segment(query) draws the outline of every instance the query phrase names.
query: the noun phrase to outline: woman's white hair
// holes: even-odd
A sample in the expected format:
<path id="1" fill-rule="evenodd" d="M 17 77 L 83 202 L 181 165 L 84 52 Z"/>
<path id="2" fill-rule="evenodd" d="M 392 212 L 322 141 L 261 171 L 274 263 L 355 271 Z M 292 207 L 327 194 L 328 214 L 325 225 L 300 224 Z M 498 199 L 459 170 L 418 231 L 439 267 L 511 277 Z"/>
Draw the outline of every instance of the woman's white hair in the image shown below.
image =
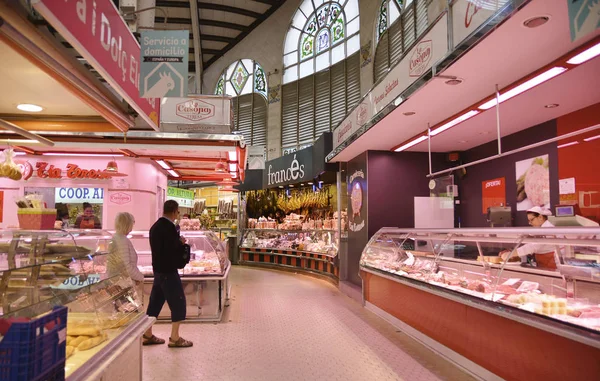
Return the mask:
<path id="1" fill-rule="evenodd" d="M 133 215 L 127 212 L 122 212 L 117 214 L 115 218 L 115 228 L 117 233 L 122 234 L 127 234 L 133 227 L 135 221 Z"/>

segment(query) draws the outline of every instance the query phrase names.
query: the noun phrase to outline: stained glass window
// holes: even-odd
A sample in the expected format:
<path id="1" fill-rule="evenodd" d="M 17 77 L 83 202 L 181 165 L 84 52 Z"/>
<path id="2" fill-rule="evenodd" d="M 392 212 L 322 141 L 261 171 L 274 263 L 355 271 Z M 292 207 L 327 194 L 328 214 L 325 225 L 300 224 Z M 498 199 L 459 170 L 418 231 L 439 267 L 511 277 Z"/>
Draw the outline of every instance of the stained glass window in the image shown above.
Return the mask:
<path id="1" fill-rule="evenodd" d="M 348 57 L 360 49 L 352 38 L 359 35 L 359 15 L 358 0 L 345 0 L 319 1 L 304 0 L 296 12 L 292 20 L 292 25 L 288 31 L 284 46 L 284 69 L 283 82 L 288 83 L 315 73 L 320 70 L 326 69 L 332 64 L 339 61 L 340 51 L 337 47 L 341 46 L 342 58 Z M 336 59 L 331 55 L 335 53 Z"/>
<path id="2" fill-rule="evenodd" d="M 261 94 L 266 100 L 267 94 L 267 84 L 266 75 L 260 64 L 254 60 L 244 59 L 233 62 L 222 73 L 217 82 L 215 89 L 215 94 L 220 95 L 240 96 L 246 94 L 252 93 L 252 92 Z"/>
<path id="3" fill-rule="evenodd" d="M 376 40 L 379 41 L 381 37 L 387 30 L 399 17 L 404 7 L 412 2 L 412 0 L 383 0 L 383 1 L 380 7 L 377 22 Z"/>

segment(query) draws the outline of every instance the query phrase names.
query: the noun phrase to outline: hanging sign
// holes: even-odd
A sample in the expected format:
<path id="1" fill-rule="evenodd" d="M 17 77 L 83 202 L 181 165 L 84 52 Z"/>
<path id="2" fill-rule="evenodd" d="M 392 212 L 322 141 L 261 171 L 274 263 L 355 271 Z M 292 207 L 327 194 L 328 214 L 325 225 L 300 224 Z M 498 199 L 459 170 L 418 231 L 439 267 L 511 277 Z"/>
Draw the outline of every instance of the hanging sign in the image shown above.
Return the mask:
<path id="1" fill-rule="evenodd" d="M 452 5 L 452 10 L 453 44 L 455 48 L 459 44 L 466 38 L 497 12 L 507 4 L 510 0 L 498 0 L 494 1 L 482 0 L 457 0 Z"/>
<path id="2" fill-rule="evenodd" d="M 333 132 L 333 148 L 336 148 L 358 131 L 364 125 L 392 102 L 396 101 L 405 90 L 430 69 L 437 62 L 445 56 L 448 51 L 448 16 L 445 14 L 433 27 L 403 58 L 384 78 L 381 82 L 370 91 L 364 99 L 342 122 Z"/>
<path id="3" fill-rule="evenodd" d="M 55 203 L 82 203 L 86 202 L 91 203 L 102 204 L 104 199 L 104 188 L 55 188 Z"/>
<path id="4" fill-rule="evenodd" d="M 309 181 L 313 179 L 312 165 L 313 147 L 309 147 L 267 162 L 266 168 L 263 172 L 263 185 L 268 188 L 283 185 L 295 184 L 305 181 Z"/>
<path id="5" fill-rule="evenodd" d="M 189 30 L 143 30 L 141 34 L 141 44 L 140 97 L 147 98 L 182 97 L 187 96 L 189 41 Z"/>
<path id="6" fill-rule="evenodd" d="M 193 191 L 178 188 L 172 187 L 168 187 L 167 190 L 167 197 L 171 197 L 175 198 L 186 199 L 194 200 L 195 195 Z"/>
<path id="7" fill-rule="evenodd" d="M 162 132 L 194 132 L 220 134 L 227 134 L 231 133 L 232 121 L 232 113 L 231 98 L 218 96 L 195 96 L 186 98 L 177 97 L 169 98 L 163 98 L 161 102 L 161 120 L 160 127 Z"/>
<path id="8" fill-rule="evenodd" d="M 571 36 L 571 41 L 575 41 L 592 33 L 597 29 L 600 28 L 600 3 L 596 0 L 566 0 L 568 5 L 568 12 Z"/>
<path id="9" fill-rule="evenodd" d="M 40 13 L 79 54 L 96 69 L 115 91 L 127 101 L 130 105 L 153 129 L 158 130 L 159 116 L 159 104 L 158 99 L 145 99 L 140 97 L 140 46 L 114 4 L 113 0 L 74 0 L 70 1 L 62 0 L 32 0 L 31 2 L 35 10 Z"/>

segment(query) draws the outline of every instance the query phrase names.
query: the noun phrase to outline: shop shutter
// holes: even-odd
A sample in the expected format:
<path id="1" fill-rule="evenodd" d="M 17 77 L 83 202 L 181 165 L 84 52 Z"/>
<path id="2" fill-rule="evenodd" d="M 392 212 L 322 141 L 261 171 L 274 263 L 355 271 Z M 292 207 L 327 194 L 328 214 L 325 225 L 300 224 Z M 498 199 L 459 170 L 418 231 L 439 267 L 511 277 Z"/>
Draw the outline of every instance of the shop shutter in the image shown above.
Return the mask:
<path id="1" fill-rule="evenodd" d="M 331 111 L 331 128 L 334 130 L 343 119 L 346 113 L 346 72 L 345 67 L 346 63 L 345 60 L 332 66 L 330 70 L 331 82 L 331 102 L 332 106 Z"/>
<path id="2" fill-rule="evenodd" d="M 378 44 L 376 48 L 374 60 L 374 79 L 376 83 L 380 79 L 386 74 L 389 67 L 389 31 L 386 31 L 380 39 Z"/>
<path id="3" fill-rule="evenodd" d="M 238 124 L 237 119 L 238 121 L 238 98 L 236 97 L 232 99 L 233 117 L 233 129 L 234 131 L 238 131 Z"/>
<path id="4" fill-rule="evenodd" d="M 314 140 L 315 122 L 315 112 L 314 75 L 298 80 L 299 98 L 299 142 L 311 142 Z"/>
<path id="5" fill-rule="evenodd" d="M 357 53 L 347 58 L 346 63 L 346 79 L 347 99 L 347 103 L 346 114 L 350 112 L 359 102 L 361 98 L 360 87 L 360 62 L 359 53 Z"/>
<path id="6" fill-rule="evenodd" d="M 331 108 L 330 97 L 330 71 L 326 70 L 315 74 L 315 130 L 317 139 L 324 132 L 328 132 L 331 130 L 330 119 Z"/>
<path id="7" fill-rule="evenodd" d="M 281 130 L 282 138 L 282 146 L 289 146 L 298 144 L 298 82 L 291 82 L 293 83 L 286 84 L 282 86 L 282 132 Z"/>
<path id="8" fill-rule="evenodd" d="M 392 67 L 399 61 L 402 56 L 403 52 L 403 32 L 401 18 L 399 18 L 389 27 L 388 32 L 389 40 L 390 38 L 389 47 L 390 51 L 389 56 L 389 66 Z"/>
<path id="9" fill-rule="evenodd" d="M 266 147 L 267 143 L 267 103 L 265 98 L 261 94 L 253 93 L 254 101 L 253 105 L 254 109 L 253 115 L 252 138 L 252 145 L 259 146 L 261 145 Z"/>
<path id="10" fill-rule="evenodd" d="M 237 97 L 238 101 L 238 113 L 239 126 L 238 131 L 243 135 L 245 140 L 247 144 L 252 144 L 252 98 L 253 94 L 248 94 Z"/>
<path id="11" fill-rule="evenodd" d="M 432 0 L 415 0 L 416 2 L 415 6 L 417 14 L 417 36 L 421 36 L 425 32 L 429 25 L 428 19 L 427 8 L 428 10 L 428 5 Z"/>
<path id="12" fill-rule="evenodd" d="M 403 33 L 404 43 L 405 49 L 409 49 L 416 40 L 415 31 L 415 11 L 414 2 L 408 6 L 403 12 L 401 16 L 402 17 Z"/>

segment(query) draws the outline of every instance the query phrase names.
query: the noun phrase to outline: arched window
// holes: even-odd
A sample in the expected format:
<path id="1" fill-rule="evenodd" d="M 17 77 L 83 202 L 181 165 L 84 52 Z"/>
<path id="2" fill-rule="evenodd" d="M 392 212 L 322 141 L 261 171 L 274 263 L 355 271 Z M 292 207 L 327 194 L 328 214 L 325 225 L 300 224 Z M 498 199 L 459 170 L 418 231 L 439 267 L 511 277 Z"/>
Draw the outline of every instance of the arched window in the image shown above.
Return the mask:
<path id="1" fill-rule="evenodd" d="M 225 69 L 218 80 L 215 89 L 215 94 L 220 95 L 229 95 L 233 97 L 234 121 L 234 131 L 243 135 L 247 143 L 255 146 L 262 145 L 266 147 L 267 141 L 267 103 L 266 98 L 267 86 L 266 75 L 261 65 L 255 61 L 248 59 L 243 59 L 234 62 Z"/>
<path id="2" fill-rule="evenodd" d="M 321 70 L 325 69 L 360 50 L 359 21 L 358 0 L 336 0 L 332 1 L 316 0 L 304 0 L 295 14 L 285 40 L 284 51 L 284 67 L 283 84 L 288 83 L 310 75 Z"/>
<path id="3" fill-rule="evenodd" d="M 427 11 L 429 0 L 383 0 L 379 9 L 377 18 L 375 36 L 377 44 L 374 61 L 374 78 L 376 82 L 385 75 L 390 68 L 395 65 L 400 58 L 407 52 L 422 34 L 426 31 L 429 26 Z"/>
<path id="4" fill-rule="evenodd" d="M 331 131 L 360 100 L 360 62 L 358 52 L 360 48 L 358 0 L 304 0 L 294 15 L 284 43 L 284 68 L 281 98 L 282 108 L 282 148 L 284 153 L 312 144 L 323 132 Z"/>

